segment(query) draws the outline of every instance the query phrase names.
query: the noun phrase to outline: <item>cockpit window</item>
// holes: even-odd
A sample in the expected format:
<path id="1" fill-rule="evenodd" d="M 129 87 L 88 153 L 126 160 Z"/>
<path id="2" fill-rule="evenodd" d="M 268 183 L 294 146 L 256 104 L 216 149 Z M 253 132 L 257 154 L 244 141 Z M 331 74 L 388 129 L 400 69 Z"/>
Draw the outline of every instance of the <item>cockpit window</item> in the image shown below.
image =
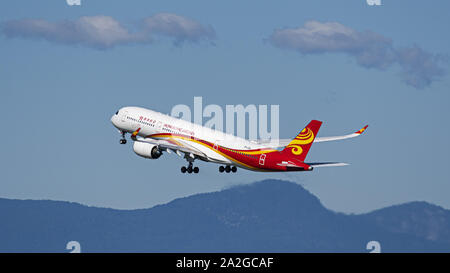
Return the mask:
<path id="1" fill-rule="evenodd" d="M 118 111 L 114 114 L 116 115 L 120 112 Z"/>

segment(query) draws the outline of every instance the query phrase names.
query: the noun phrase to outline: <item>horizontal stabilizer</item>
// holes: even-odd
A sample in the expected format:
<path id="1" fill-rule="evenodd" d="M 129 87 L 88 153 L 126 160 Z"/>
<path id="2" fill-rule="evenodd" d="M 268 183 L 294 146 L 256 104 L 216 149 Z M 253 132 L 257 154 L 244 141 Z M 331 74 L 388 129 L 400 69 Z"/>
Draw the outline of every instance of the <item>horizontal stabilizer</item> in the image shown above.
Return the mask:
<path id="1" fill-rule="evenodd" d="M 315 168 L 318 167 L 336 167 L 349 165 L 348 163 L 336 162 L 315 162 L 311 163 L 304 163 Z"/>

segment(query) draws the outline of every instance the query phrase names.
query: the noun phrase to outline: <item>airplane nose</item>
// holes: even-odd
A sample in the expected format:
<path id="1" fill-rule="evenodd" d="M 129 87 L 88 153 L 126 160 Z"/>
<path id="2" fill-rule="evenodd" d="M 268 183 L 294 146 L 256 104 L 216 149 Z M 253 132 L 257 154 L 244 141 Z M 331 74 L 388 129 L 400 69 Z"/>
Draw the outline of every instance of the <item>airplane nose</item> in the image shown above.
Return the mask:
<path id="1" fill-rule="evenodd" d="M 111 121 L 114 126 L 117 127 L 117 123 L 116 118 L 117 120 L 117 115 L 113 115 L 111 118 Z"/>

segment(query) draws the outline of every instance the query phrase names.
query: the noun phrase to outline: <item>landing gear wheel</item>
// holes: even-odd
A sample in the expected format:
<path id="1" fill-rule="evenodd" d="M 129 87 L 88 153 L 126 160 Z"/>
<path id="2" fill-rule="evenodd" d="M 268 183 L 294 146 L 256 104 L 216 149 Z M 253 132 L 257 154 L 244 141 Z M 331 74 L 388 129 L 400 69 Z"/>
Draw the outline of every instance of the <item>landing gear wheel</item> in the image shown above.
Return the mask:
<path id="1" fill-rule="evenodd" d="M 186 158 L 188 162 L 188 166 L 186 167 L 183 166 L 181 169 L 181 170 L 184 174 L 186 172 L 190 174 L 193 173 L 191 172 L 197 173 L 199 172 L 199 168 L 193 166 L 193 162 L 195 159 L 194 157 L 190 157 L 186 155 L 185 158 Z"/>
<path id="2" fill-rule="evenodd" d="M 236 166 L 232 166 L 231 169 L 231 170 L 234 174 L 237 170 L 237 167 Z"/>
<path id="3" fill-rule="evenodd" d="M 228 164 L 225 168 L 225 170 L 228 174 L 231 170 L 231 169 L 229 165 Z"/>
<path id="4" fill-rule="evenodd" d="M 224 166 L 220 166 L 219 168 L 219 172 L 222 173 L 225 171 L 225 167 Z"/>

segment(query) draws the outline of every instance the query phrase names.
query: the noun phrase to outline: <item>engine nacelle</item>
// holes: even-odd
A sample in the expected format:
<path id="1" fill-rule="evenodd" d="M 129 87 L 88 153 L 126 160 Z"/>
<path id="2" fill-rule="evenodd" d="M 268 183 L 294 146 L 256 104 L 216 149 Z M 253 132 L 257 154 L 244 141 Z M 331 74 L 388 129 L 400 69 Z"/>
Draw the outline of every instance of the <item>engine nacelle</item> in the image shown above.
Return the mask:
<path id="1" fill-rule="evenodd" d="M 155 159 L 159 158 L 162 154 L 162 153 L 158 148 L 156 145 L 148 143 L 135 141 L 133 145 L 133 149 L 136 154 L 142 157 L 150 159 Z"/>

